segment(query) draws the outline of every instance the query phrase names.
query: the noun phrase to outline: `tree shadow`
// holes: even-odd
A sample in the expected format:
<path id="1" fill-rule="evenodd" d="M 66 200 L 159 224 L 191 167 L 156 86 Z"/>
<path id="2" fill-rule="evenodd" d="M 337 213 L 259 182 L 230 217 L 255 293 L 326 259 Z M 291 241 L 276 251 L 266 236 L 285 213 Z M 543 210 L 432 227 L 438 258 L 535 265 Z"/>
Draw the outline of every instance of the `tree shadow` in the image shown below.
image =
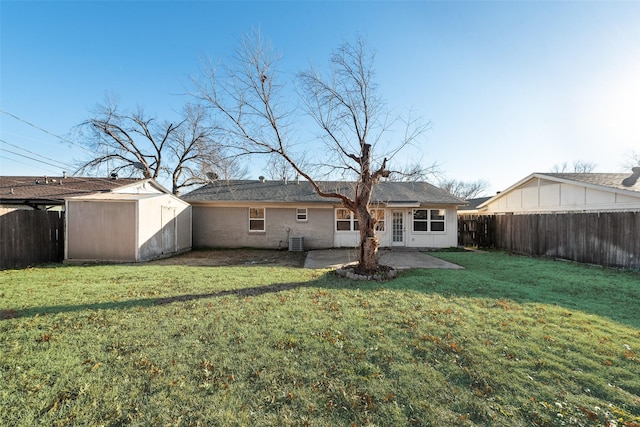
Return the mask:
<path id="1" fill-rule="evenodd" d="M 556 277 L 554 271 L 528 273 L 525 267 L 529 264 L 546 261 L 522 256 L 521 261 L 502 268 L 494 260 L 490 259 L 468 263 L 461 262 L 465 270 L 416 269 L 400 271 L 396 279 L 384 281 L 358 281 L 340 277 L 332 271 L 327 271 L 312 280 L 301 282 L 287 282 L 253 287 L 128 300 L 70 305 L 45 306 L 22 309 L 0 309 L 0 320 L 91 310 L 114 310 L 167 305 L 168 304 L 229 296 L 249 297 L 281 292 L 298 288 L 313 288 L 368 291 L 372 292 L 382 289 L 438 295 L 448 298 L 506 299 L 521 304 L 539 304 L 558 306 L 599 316 L 640 329 L 640 286 L 634 284 L 640 276 L 637 272 L 626 272 L 576 265 L 564 272 L 569 278 Z M 597 273 L 614 276 L 600 282 L 587 283 L 587 278 Z M 549 260 L 552 264 L 544 265 L 543 271 L 554 264 Z M 555 263 L 561 267 L 566 263 Z"/>
<path id="2" fill-rule="evenodd" d="M 305 282 L 293 282 L 291 283 L 280 283 L 256 287 L 224 290 L 220 291 L 196 294 L 185 294 L 168 297 L 152 298 L 146 298 L 112 302 L 95 303 L 71 305 L 42 306 L 20 310 L 12 309 L 4 309 L 0 310 L 0 321 L 15 318 L 33 317 L 38 315 L 53 314 L 76 312 L 88 310 L 114 310 L 135 308 L 139 307 L 141 308 L 169 304 L 179 302 L 184 302 L 235 295 L 239 297 L 246 297 L 257 296 L 285 291 L 310 285 Z"/>

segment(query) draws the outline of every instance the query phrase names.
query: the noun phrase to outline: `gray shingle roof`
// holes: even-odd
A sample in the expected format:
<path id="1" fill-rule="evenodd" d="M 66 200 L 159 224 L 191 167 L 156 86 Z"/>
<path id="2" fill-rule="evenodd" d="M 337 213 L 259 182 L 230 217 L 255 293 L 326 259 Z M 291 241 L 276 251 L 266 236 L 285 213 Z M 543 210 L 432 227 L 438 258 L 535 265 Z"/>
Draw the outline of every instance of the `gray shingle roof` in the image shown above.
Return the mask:
<path id="1" fill-rule="evenodd" d="M 321 203 L 331 203 L 332 199 L 324 198 L 318 195 L 308 181 L 295 182 L 248 180 L 215 181 L 182 196 L 183 201 L 196 203 L 201 202 L 224 201 Z M 380 182 L 374 187 L 372 203 L 408 203 L 461 205 L 467 202 L 452 195 L 446 191 L 425 182 Z M 349 195 L 353 194 L 354 182 L 323 181 L 318 183 L 323 190 L 329 192 L 338 192 Z"/>
<path id="2" fill-rule="evenodd" d="M 0 176 L 0 201 L 6 203 L 40 203 L 62 204 L 66 198 L 110 191 L 140 181 L 139 179 L 127 178 L 112 179 L 104 178 L 74 177 L 54 177 L 34 176 Z"/>
<path id="3" fill-rule="evenodd" d="M 614 188 L 622 190 L 635 191 L 640 192 L 640 170 L 635 173 L 545 173 L 544 175 L 561 179 Z"/>
<path id="4" fill-rule="evenodd" d="M 492 198 L 492 196 L 486 196 L 484 197 L 468 199 L 467 198 L 468 205 L 463 207 L 460 207 L 459 210 L 474 210 L 478 208 L 478 206 L 482 204 L 488 200 Z"/>

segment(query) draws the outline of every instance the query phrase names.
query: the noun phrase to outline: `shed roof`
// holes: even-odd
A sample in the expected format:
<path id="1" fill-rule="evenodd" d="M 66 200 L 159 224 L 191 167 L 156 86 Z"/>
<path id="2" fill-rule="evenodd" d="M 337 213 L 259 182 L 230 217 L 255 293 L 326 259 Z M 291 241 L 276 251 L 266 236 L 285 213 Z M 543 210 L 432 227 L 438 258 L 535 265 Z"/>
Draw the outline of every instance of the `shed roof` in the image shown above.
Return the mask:
<path id="1" fill-rule="evenodd" d="M 241 202 L 260 202 L 331 203 L 331 199 L 322 197 L 317 194 L 310 182 L 306 181 L 289 181 L 231 180 L 213 182 L 182 196 L 183 200 L 192 203 L 199 203 L 228 201 Z M 464 205 L 466 202 L 444 190 L 425 182 L 392 182 L 386 181 L 375 184 L 371 202 L 384 204 L 403 203 L 457 205 Z M 351 182 L 329 181 L 322 181 L 317 183 L 324 191 L 352 194 L 355 183 Z"/>
<path id="2" fill-rule="evenodd" d="M 64 199 L 91 194 L 109 192 L 146 181 L 133 178 L 120 178 L 116 179 L 88 177 L 54 177 L 32 176 L 0 176 L 0 203 L 64 204 Z"/>

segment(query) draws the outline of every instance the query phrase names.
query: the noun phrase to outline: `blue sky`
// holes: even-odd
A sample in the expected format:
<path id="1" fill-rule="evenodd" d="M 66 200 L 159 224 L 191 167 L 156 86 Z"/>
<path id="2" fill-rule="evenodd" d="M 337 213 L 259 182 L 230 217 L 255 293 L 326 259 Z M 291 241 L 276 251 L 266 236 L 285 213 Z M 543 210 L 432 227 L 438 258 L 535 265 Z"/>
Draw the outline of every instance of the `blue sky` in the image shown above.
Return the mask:
<path id="1" fill-rule="evenodd" d="M 533 172 L 547 172 L 555 164 L 583 161 L 595 163 L 597 172 L 621 172 L 633 151 L 640 151 L 640 1 L 531 1 L 467 2 L 397 1 L 179 2 L 0 1 L 0 173 L 4 175 L 60 175 L 62 170 L 72 171 L 74 162 L 92 154 L 72 142 L 72 128 L 91 116 L 89 110 L 111 93 L 117 95 L 123 108 L 139 107 L 168 120 L 185 103 L 190 77 L 196 75 L 200 58 L 227 59 L 243 35 L 257 28 L 283 53 L 282 70 L 293 75 L 310 64 L 325 65 L 332 50 L 345 41 L 353 41 L 359 33 L 377 53 L 375 65 L 380 92 L 394 111 L 402 115 L 410 110 L 432 123 L 423 143 L 398 160 L 421 159 L 426 164 L 438 161 L 447 177 L 465 181 L 488 180 L 488 194 L 504 189 Z"/>

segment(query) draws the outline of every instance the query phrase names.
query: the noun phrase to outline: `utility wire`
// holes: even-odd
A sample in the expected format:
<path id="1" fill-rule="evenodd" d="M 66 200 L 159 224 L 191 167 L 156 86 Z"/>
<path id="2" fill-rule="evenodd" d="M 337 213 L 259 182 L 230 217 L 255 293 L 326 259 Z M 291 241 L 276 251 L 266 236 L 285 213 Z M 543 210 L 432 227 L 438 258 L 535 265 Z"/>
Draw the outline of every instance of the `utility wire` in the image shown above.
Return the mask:
<path id="1" fill-rule="evenodd" d="M 95 155 L 95 152 L 83 146 L 76 143 L 65 138 L 48 131 L 30 122 L 4 110 L 0 108 L 0 112 L 9 116 L 32 127 L 56 138 L 60 140 L 80 148 Z M 41 163 L 60 168 L 60 165 L 56 165 L 34 158 L 27 156 L 23 154 L 14 152 L 10 150 L 0 147 L 0 151 L 4 151 L 22 157 Z M 109 180 L 109 178 L 96 178 L 103 180 Z M 50 159 L 48 159 L 56 162 L 58 161 Z M 21 148 L 19 148 L 25 151 L 30 152 Z M 0 140 L 5 143 L 7 141 Z M 16 146 L 12 144 L 8 145 Z M 44 158 L 46 157 L 39 155 Z M 6 157 L 3 158 L 7 159 Z"/>
<path id="2" fill-rule="evenodd" d="M 39 159 L 27 156 L 26 155 L 2 148 L 0 146 L 0 151 L 8 152 L 9 153 L 22 157 L 41 163 L 58 168 L 60 168 L 60 165 L 56 165 Z"/>
<path id="3" fill-rule="evenodd" d="M 60 166 L 67 168 L 72 169 L 75 167 L 73 166 L 59 161 L 28 150 L 19 146 L 6 141 L 0 138 L 0 142 L 14 147 L 24 151 L 26 152 L 54 162 L 59 163 Z"/>
<path id="4" fill-rule="evenodd" d="M 65 142 L 80 148 L 91 153 L 95 153 L 93 151 L 81 145 L 67 139 L 61 136 L 57 135 L 30 122 L 4 110 L 0 109 L 0 112 L 9 116 L 19 121 L 58 139 Z"/>
<path id="5" fill-rule="evenodd" d="M 28 163 L 23 162 L 13 158 L 4 156 L 0 154 L 0 159 L 6 160 L 7 161 L 16 163 L 28 166 L 33 166 Z M 51 173 L 55 176 L 58 172 L 39 166 L 40 170 L 43 170 Z"/>

